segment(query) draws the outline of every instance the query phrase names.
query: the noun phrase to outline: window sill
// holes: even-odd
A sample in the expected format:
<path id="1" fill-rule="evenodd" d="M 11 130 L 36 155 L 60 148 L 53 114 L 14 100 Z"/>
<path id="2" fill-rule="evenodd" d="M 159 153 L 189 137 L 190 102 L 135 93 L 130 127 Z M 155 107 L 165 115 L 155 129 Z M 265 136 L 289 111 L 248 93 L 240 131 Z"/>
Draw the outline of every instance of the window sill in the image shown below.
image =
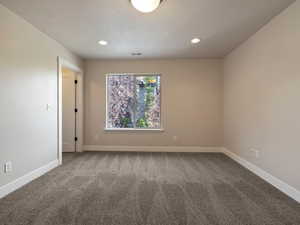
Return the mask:
<path id="1" fill-rule="evenodd" d="M 165 130 L 163 129 L 144 129 L 128 128 L 104 128 L 105 131 L 139 131 L 154 132 L 162 132 Z"/>

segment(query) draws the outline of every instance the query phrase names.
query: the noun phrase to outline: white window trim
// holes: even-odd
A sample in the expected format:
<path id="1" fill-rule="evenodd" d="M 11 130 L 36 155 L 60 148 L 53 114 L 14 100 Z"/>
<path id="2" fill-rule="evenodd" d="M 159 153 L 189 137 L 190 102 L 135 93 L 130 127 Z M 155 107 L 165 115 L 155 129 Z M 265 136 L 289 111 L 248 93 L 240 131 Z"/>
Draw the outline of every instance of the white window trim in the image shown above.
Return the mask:
<path id="1" fill-rule="evenodd" d="M 106 77 L 106 81 L 105 85 L 106 91 L 106 95 L 105 102 L 106 100 L 105 111 L 105 125 L 104 130 L 107 131 L 135 131 L 158 132 L 162 132 L 164 131 L 163 127 L 163 123 L 162 118 L 163 118 L 162 113 L 162 75 L 161 73 L 109 73 L 105 75 Z M 110 128 L 107 126 L 108 110 L 108 90 L 107 86 L 108 82 L 108 77 L 112 75 L 122 75 L 126 76 L 130 75 L 137 76 L 160 76 L 160 128 L 146 128 L 148 129 L 142 128 Z"/>

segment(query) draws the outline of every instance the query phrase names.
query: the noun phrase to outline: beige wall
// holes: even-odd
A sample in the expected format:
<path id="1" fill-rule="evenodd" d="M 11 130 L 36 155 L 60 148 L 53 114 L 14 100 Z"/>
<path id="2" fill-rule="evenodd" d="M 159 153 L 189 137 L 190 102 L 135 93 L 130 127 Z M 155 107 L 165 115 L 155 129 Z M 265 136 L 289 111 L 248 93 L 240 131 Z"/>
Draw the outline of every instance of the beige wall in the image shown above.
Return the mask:
<path id="1" fill-rule="evenodd" d="M 142 146 L 222 146 L 222 64 L 221 60 L 192 60 L 114 60 L 116 61 L 87 60 L 85 66 L 85 145 L 117 145 Z M 105 121 L 105 74 L 113 72 L 124 73 L 130 73 L 141 72 L 146 73 L 157 72 L 162 74 L 162 109 L 164 132 L 144 131 L 132 132 L 124 131 L 120 132 L 112 131 L 104 131 Z M 177 136 L 177 141 L 172 140 L 174 136 Z"/>
<path id="2" fill-rule="evenodd" d="M 224 123 L 225 145 L 229 150 L 233 151 L 240 156 L 257 165 L 268 172 L 300 190 L 300 101 L 300 1 L 297 1 L 269 23 L 247 41 L 225 58 L 224 67 Z M 260 157 L 256 158 L 253 153 L 249 152 L 250 148 L 257 148 L 260 152 Z"/>
<path id="3" fill-rule="evenodd" d="M 0 124 L 1 128 L 0 135 L 0 141 L 1 145 L 0 154 L 0 186 L 8 183 L 58 158 L 57 157 L 57 56 L 62 56 L 68 60 L 80 66 L 81 60 L 68 51 L 55 41 L 51 39 L 28 23 L 8 10 L 4 7 L 0 5 L 0 28 L 1 32 L 0 39 L 0 93 L 1 111 Z M 5 174 L 3 172 L 3 166 L 5 161 L 12 161 L 13 165 L 13 172 Z M 51 105 L 50 111 L 46 111 L 46 103 Z"/>

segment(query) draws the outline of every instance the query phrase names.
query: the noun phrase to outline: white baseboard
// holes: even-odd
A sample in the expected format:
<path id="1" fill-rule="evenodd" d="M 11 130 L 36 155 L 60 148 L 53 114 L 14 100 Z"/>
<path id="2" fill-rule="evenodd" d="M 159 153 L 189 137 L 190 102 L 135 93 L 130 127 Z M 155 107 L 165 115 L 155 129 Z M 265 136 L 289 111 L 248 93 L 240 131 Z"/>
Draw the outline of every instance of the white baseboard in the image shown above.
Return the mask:
<path id="1" fill-rule="evenodd" d="M 300 203 L 300 191 L 279 179 L 270 174 L 257 166 L 242 158 L 241 157 L 225 148 L 224 147 L 223 151 L 226 155 L 237 162 L 241 165 L 249 170 L 272 185 L 287 195 L 295 200 Z"/>
<path id="2" fill-rule="evenodd" d="M 0 187 L 0 199 L 11 193 L 16 190 L 27 184 L 37 178 L 41 176 L 58 166 L 59 164 L 58 160 L 54 160 L 46 165 L 39 168 L 9 183 L 5 185 Z"/>
<path id="3" fill-rule="evenodd" d="M 222 152 L 223 148 L 221 147 L 209 147 L 189 146 L 111 146 L 91 145 L 84 145 L 83 148 L 84 151 L 108 151 L 129 152 L 212 152 L 216 153 L 217 152 Z"/>
<path id="4" fill-rule="evenodd" d="M 62 152 L 75 152 L 75 144 L 64 143 L 63 146 Z"/>

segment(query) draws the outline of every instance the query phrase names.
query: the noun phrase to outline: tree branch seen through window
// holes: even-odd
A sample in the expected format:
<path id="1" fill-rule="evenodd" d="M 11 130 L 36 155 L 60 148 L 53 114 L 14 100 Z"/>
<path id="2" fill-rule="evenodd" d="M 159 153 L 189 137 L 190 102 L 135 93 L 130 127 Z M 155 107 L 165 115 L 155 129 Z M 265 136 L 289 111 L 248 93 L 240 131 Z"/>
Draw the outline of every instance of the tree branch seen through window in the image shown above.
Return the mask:
<path id="1" fill-rule="evenodd" d="M 125 128 L 130 129 L 161 129 L 161 120 L 160 116 L 161 112 L 161 106 L 160 75 L 108 75 L 106 84 L 107 92 L 107 103 L 106 128 L 119 129 Z"/>

